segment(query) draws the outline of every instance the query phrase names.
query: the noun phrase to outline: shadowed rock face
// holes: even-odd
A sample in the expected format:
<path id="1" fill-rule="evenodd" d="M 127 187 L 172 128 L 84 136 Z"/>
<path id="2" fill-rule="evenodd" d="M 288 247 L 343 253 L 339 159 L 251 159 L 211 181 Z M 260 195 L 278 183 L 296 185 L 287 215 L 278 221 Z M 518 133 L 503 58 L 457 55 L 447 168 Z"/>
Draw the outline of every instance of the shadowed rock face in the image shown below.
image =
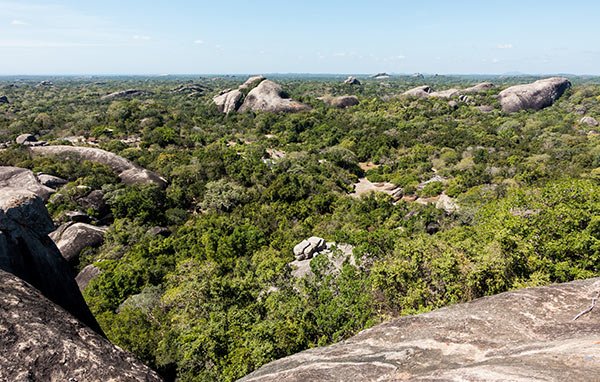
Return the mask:
<path id="1" fill-rule="evenodd" d="M 89 310 L 70 272 L 70 268 L 48 235 L 55 228 L 41 198 L 26 190 L 10 188 L 1 188 L 0 193 L 0 269 L 13 274 L 31 284 L 52 301 L 61 306 L 98 333 L 103 333 Z"/>
<path id="2" fill-rule="evenodd" d="M 590 306 L 591 299 L 600 288 L 600 278 L 545 287 L 525 289 L 484 298 L 419 315 L 400 318 L 364 331 L 346 341 L 327 347 L 311 349 L 268 364 L 240 380 L 245 382 L 342 381 L 587 381 L 596 379 L 600 374 L 600 352 L 599 307 L 573 322 L 574 315 Z"/>
<path id="3" fill-rule="evenodd" d="M 30 147 L 29 149 L 33 156 L 54 156 L 73 159 L 86 160 L 103 164 L 108 166 L 117 173 L 121 180 L 126 184 L 155 184 L 161 187 L 166 187 L 167 181 L 154 172 L 142 168 L 134 164 L 126 159 L 115 154 L 98 148 L 67 146 L 57 145 L 59 146 L 50 146 Z"/>
<path id="4" fill-rule="evenodd" d="M 7 381 L 116 381 L 161 381 L 160 377 L 129 354 L 117 348 L 101 336 L 89 329 L 61 308 L 49 301 L 30 285 L 11 274 L 0 270 L 0 381 Z"/>
<path id="5" fill-rule="evenodd" d="M 571 83 L 566 78 L 558 77 L 545 79 L 536 81 L 530 84 L 518 85 L 510 87 L 499 93 L 499 97 L 503 112 L 512 113 L 522 110 L 540 110 L 553 104 L 557 99 L 561 97 L 566 90 L 571 87 Z"/>

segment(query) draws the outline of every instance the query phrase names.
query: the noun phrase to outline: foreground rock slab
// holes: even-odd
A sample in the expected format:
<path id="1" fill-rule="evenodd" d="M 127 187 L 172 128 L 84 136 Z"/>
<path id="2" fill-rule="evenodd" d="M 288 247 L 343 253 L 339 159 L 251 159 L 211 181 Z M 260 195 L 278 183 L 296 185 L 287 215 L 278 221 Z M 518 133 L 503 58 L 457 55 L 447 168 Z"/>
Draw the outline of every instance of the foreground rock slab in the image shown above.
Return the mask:
<path id="1" fill-rule="evenodd" d="M 31 170 L 16 167 L 4 166 L 0 166 L 0 188 L 15 188 L 27 190 L 34 193 L 45 201 L 49 199 L 50 195 L 55 192 L 55 190 L 41 183 L 38 177 L 37 178 Z"/>
<path id="2" fill-rule="evenodd" d="M 596 380 L 600 374 L 600 307 L 574 321 L 574 317 L 589 306 L 600 287 L 599 278 L 545 287 L 523 289 L 448 307 L 424 314 L 399 318 L 364 331 L 346 341 L 327 347 L 311 349 L 268 364 L 240 380 L 245 382 L 340 381 L 583 381 Z"/>
<path id="3" fill-rule="evenodd" d="M 154 372 L 130 355 L 111 344 L 105 339 L 85 326 L 64 310 L 51 302 L 30 285 L 11 274 L 0 270 L 0 381 L 7 381 L 133 381 L 159 382 L 161 378 Z"/>

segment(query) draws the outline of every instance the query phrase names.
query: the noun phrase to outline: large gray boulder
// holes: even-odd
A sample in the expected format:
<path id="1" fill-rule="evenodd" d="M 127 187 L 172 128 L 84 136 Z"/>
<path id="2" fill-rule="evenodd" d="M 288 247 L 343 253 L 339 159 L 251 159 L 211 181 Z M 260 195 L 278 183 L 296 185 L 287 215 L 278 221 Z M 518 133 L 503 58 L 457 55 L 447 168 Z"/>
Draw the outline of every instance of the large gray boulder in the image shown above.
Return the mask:
<path id="1" fill-rule="evenodd" d="M 403 96 L 421 98 L 425 98 L 429 96 L 433 91 L 433 90 L 430 86 L 424 85 L 425 86 L 421 86 L 414 88 L 410 89 L 406 91 L 402 94 Z"/>
<path id="2" fill-rule="evenodd" d="M 281 112 L 289 113 L 298 112 L 310 109 L 308 106 L 296 101 L 290 99 L 283 91 L 280 85 L 270 80 L 264 80 L 248 93 L 239 109 L 240 112 L 252 111 Z"/>
<path id="3" fill-rule="evenodd" d="M 495 87 L 493 83 L 487 82 L 483 82 L 467 88 L 460 90 L 461 95 L 462 94 L 470 94 L 483 93 L 488 91 L 494 88 Z"/>
<path id="4" fill-rule="evenodd" d="M 68 181 L 59 177 L 54 176 L 52 175 L 40 173 L 41 174 L 37 174 L 37 178 L 41 184 L 52 189 L 56 189 L 68 183 Z"/>
<path id="5" fill-rule="evenodd" d="M 350 95 L 342 96 L 333 97 L 329 96 L 321 97 L 320 99 L 327 104 L 334 107 L 342 109 L 358 105 L 360 102 L 357 96 Z"/>
<path id="6" fill-rule="evenodd" d="M 85 248 L 92 247 L 98 247 L 104 242 L 104 238 L 107 228 L 94 226 L 89 224 L 77 222 L 70 222 L 62 225 L 56 230 L 50 233 L 50 237 L 54 242 L 64 258 L 70 263 L 74 264 L 78 263 L 80 254 Z"/>
<path id="7" fill-rule="evenodd" d="M 310 109 L 310 107 L 296 101 L 291 100 L 283 91 L 280 85 L 266 79 L 262 76 L 252 76 L 235 90 L 226 90 L 213 98 L 213 102 L 217 107 L 220 112 L 227 114 L 234 112 L 258 111 L 275 112 L 297 112 Z"/>
<path id="8" fill-rule="evenodd" d="M 458 97 L 460 94 L 460 90 L 452 88 L 445 90 L 441 91 L 437 91 L 429 93 L 429 96 L 439 98 L 449 98 Z"/>
<path id="9" fill-rule="evenodd" d="M 166 187 L 167 183 L 165 179 L 153 172 L 136 165 L 124 158 L 113 153 L 97 148 L 58 145 L 52 146 L 29 147 L 29 151 L 33 156 L 54 157 L 69 159 L 85 160 L 100 163 L 108 166 L 117 173 L 120 179 L 126 184 L 154 184 L 162 187 Z"/>
<path id="10" fill-rule="evenodd" d="M 0 269 L 13 274 L 31 284 L 52 301 L 61 306 L 94 330 L 101 334 L 101 329 L 89 310 L 71 274 L 70 267 L 48 235 L 53 230 L 54 226 L 41 198 L 28 190 L 9 188 L 1 188 L 0 193 Z"/>
<path id="11" fill-rule="evenodd" d="M 69 313 L 46 298 L 30 285 L 11 274 L 0 270 L 0 380 L 21 382 L 32 381 L 64 382 L 85 381 L 123 381 L 132 382 L 136 381 L 157 382 L 162 380 L 158 375 L 131 355 L 113 345 L 109 341 L 86 327 Z"/>
<path id="12" fill-rule="evenodd" d="M 0 189 L 8 187 L 27 190 L 32 192 L 37 195 L 45 201 L 47 201 L 51 194 L 55 192 L 55 190 L 41 183 L 39 179 L 35 176 L 33 172 L 27 169 L 7 166 L 0 166 Z"/>
<path id="13" fill-rule="evenodd" d="M 227 114 L 234 112 L 241 106 L 243 100 L 244 94 L 238 89 L 228 91 L 213 98 L 213 101 L 217 107 L 220 112 Z"/>
<path id="14" fill-rule="evenodd" d="M 20 134 L 15 140 L 16 143 L 20 145 L 25 145 L 29 144 L 33 142 L 37 142 L 37 138 L 32 134 L 26 133 L 22 134 Z"/>
<path id="15" fill-rule="evenodd" d="M 565 91 L 571 87 L 571 83 L 568 79 L 560 77 L 553 77 L 551 78 L 539 80 L 529 84 L 518 85 L 507 88 L 498 94 L 503 111 L 509 113 L 517 112 L 521 110 L 540 110 L 553 104 Z"/>
<path id="16" fill-rule="evenodd" d="M 361 83 L 358 79 L 353 76 L 349 76 L 345 81 L 344 79 L 344 84 L 355 85 L 361 85 Z"/>
<path id="17" fill-rule="evenodd" d="M 346 341 L 330 346 L 311 349 L 270 363 L 240 380 L 244 382 L 357 381 L 595 381 L 600 374 L 600 330 L 598 326 L 600 315 L 598 308 L 574 321 L 574 317 L 590 305 L 591 299 L 600 291 L 600 279 L 590 279 L 546 287 L 530 288 L 475 300 L 469 303 L 459 304 L 424 314 L 399 318 L 364 331 Z"/>

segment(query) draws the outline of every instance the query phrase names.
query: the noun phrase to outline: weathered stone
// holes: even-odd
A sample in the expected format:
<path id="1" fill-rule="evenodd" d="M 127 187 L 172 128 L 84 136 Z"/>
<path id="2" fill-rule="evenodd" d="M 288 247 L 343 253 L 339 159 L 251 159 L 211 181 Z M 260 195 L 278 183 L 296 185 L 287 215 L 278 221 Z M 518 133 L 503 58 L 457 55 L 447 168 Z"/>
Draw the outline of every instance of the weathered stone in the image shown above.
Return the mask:
<path id="1" fill-rule="evenodd" d="M 153 236 L 158 236 L 167 237 L 171 235 L 171 231 L 169 228 L 165 227 L 156 226 L 147 230 L 146 234 Z"/>
<path id="2" fill-rule="evenodd" d="M 64 308 L 98 333 L 103 333 L 89 310 L 70 272 L 70 268 L 48 235 L 53 230 L 54 226 L 41 198 L 26 190 L 10 188 L 1 188 L 0 193 L 0 269 L 13 274 L 31 284 L 51 300 Z"/>
<path id="3" fill-rule="evenodd" d="M 25 133 L 18 136 L 15 140 L 16 143 L 20 145 L 24 145 L 31 142 L 35 142 L 37 141 L 36 137 L 32 134 Z"/>
<path id="4" fill-rule="evenodd" d="M 59 177 L 53 176 L 54 175 L 43 174 L 39 174 L 38 173 L 37 178 L 41 184 L 47 187 L 54 189 L 56 189 L 68 183 L 68 181 Z"/>
<path id="5" fill-rule="evenodd" d="M 308 106 L 296 101 L 291 100 L 283 91 L 281 86 L 269 80 L 265 80 L 249 92 L 245 98 L 243 103 L 239 109 L 239 112 L 254 111 L 279 112 L 290 113 L 304 111 L 310 109 Z"/>
<path id="6" fill-rule="evenodd" d="M 92 221 L 91 217 L 85 213 L 84 213 L 80 211 L 65 211 L 63 215 L 65 220 L 69 222 L 89 223 Z"/>
<path id="7" fill-rule="evenodd" d="M 460 91 L 461 94 L 470 94 L 487 92 L 495 87 L 492 83 L 488 82 L 484 82 L 461 90 Z"/>
<path id="8" fill-rule="evenodd" d="M 591 127 L 595 127 L 599 126 L 599 122 L 594 118 L 589 116 L 586 116 L 582 118 L 581 117 L 580 124 L 584 124 L 589 126 Z"/>
<path id="9" fill-rule="evenodd" d="M 346 108 L 358 105 L 360 102 L 357 96 L 344 96 L 332 97 L 328 97 L 321 97 L 320 99 L 327 104 L 334 107 L 339 108 Z"/>
<path id="10" fill-rule="evenodd" d="M 403 96 L 412 97 L 423 98 L 427 97 L 433 92 L 432 88 L 426 85 L 422 86 L 421 86 L 408 90 L 402 94 Z"/>
<path id="11" fill-rule="evenodd" d="M 83 325 L 75 318 L 43 296 L 29 284 L 8 273 L 0 270 L 0 329 L 0 381 L 47 381 L 51 382 L 86 381 L 136 381 L 157 382 L 162 380 L 157 374 L 127 353 L 113 345 L 104 338 Z"/>
<path id="12" fill-rule="evenodd" d="M 356 85 L 361 85 L 361 82 L 356 78 L 352 76 L 349 76 L 344 82 L 345 84 Z"/>
<path id="13" fill-rule="evenodd" d="M 75 280 L 79 288 L 82 292 L 92 280 L 101 274 L 101 270 L 97 267 L 93 265 L 86 265 L 77 275 Z"/>
<path id="14" fill-rule="evenodd" d="M 453 89 L 448 89 L 446 90 L 433 92 L 429 93 L 429 96 L 439 98 L 449 98 L 456 97 L 460 95 L 460 91 L 457 89 L 451 88 Z"/>
<path id="15" fill-rule="evenodd" d="M 47 201 L 51 194 L 55 192 L 55 190 L 42 184 L 31 170 L 21 168 L 4 166 L 0 166 L 0 189 L 7 187 L 27 190 L 32 192 L 40 197 L 45 201 Z"/>
<path id="16" fill-rule="evenodd" d="M 227 114 L 234 112 L 241 106 L 243 98 L 243 94 L 240 90 L 236 89 L 237 90 L 232 90 L 220 95 L 213 98 L 213 101 L 217 107 L 220 112 Z"/>
<path id="17" fill-rule="evenodd" d="M 56 230 L 49 235 L 56 245 L 65 259 L 70 263 L 77 263 L 79 259 L 79 255 L 83 249 L 90 247 L 98 247 L 103 243 L 106 227 L 99 227 L 84 223 L 76 223 L 70 222 L 62 225 Z"/>
<path id="18" fill-rule="evenodd" d="M 88 194 L 84 197 L 77 199 L 77 204 L 85 210 L 94 210 L 97 214 L 97 216 L 103 217 L 110 213 L 110 209 L 105 200 L 104 199 L 104 193 L 100 190 L 93 190 Z"/>
<path id="19" fill-rule="evenodd" d="M 540 110 L 553 104 L 567 89 L 571 87 L 571 83 L 566 78 L 556 77 L 536 81 L 530 84 L 518 85 L 510 87 L 499 93 L 499 97 L 503 112 L 511 113 L 522 110 Z"/>
<path id="20" fill-rule="evenodd" d="M 134 164 L 126 159 L 115 154 L 101 149 L 87 147 L 65 146 L 55 146 L 30 147 L 29 150 L 33 156 L 47 156 L 78 160 L 86 160 L 103 164 L 108 166 L 117 173 L 120 179 L 126 184 L 155 184 L 161 187 L 166 187 L 167 183 L 165 179 L 153 172 L 142 168 Z"/>
<path id="21" fill-rule="evenodd" d="M 436 203 L 436 208 L 441 209 L 448 213 L 452 213 L 460 210 L 459 206 L 454 199 L 445 194 L 441 194 L 438 199 Z"/>
<path id="22" fill-rule="evenodd" d="M 253 76 L 247 79 L 243 84 L 239 86 L 238 90 L 243 91 L 249 91 L 255 88 L 259 84 L 266 79 L 264 76 L 260 75 L 256 76 Z"/>
<path id="23" fill-rule="evenodd" d="M 600 287 L 600 279 L 591 279 L 546 287 L 530 288 L 483 298 L 418 315 L 399 318 L 364 331 L 346 341 L 331 346 L 311 349 L 270 363 L 239 381 L 244 382 L 359 381 L 590 381 L 600 374 L 600 355 L 598 321 L 600 314 L 596 309 L 574 322 L 574 316 L 589 306 Z"/>
<path id="24" fill-rule="evenodd" d="M 388 73 L 382 72 L 380 73 L 378 73 L 371 76 L 371 78 L 376 79 L 386 79 L 390 78 L 390 75 Z"/>

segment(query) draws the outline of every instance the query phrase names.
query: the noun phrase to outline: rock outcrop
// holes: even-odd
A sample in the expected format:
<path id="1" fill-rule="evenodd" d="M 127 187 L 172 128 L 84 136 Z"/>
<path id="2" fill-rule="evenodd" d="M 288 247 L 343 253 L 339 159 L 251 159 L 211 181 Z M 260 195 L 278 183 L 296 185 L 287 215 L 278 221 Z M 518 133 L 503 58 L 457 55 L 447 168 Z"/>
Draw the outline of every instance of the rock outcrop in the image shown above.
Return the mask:
<path id="1" fill-rule="evenodd" d="M 521 110 L 540 110 L 553 104 L 556 100 L 562 96 L 565 91 L 571 87 L 571 83 L 568 79 L 560 77 L 554 77 L 546 79 L 539 80 L 529 84 L 518 85 L 507 88 L 498 94 L 503 111 L 509 113 L 517 112 Z"/>
<path id="2" fill-rule="evenodd" d="M 8 104 L 10 103 L 8 97 L 6 96 L 0 96 L 0 104 Z"/>
<path id="3" fill-rule="evenodd" d="M 339 96 L 335 97 L 327 96 L 318 98 L 330 106 L 342 109 L 358 105 L 360 102 L 357 96 L 346 96 Z"/>
<path id="4" fill-rule="evenodd" d="M 344 84 L 355 85 L 361 85 L 361 82 L 356 78 L 352 76 L 349 76 L 345 81 L 344 79 Z"/>
<path id="5" fill-rule="evenodd" d="M 26 133 L 22 134 L 20 134 L 15 140 L 16 143 L 20 145 L 25 145 L 33 142 L 37 142 L 37 138 L 32 134 Z"/>
<path id="6" fill-rule="evenodd" d="M 77 223 L 66 223 L 62 225 L 56 230 L 49 235 L 54 242 L 64 258 L 71 264 L 77 264 L 79 260 L 79 255 L 84 248 L 93 247 L 99 247 L 104 241 L 104 236 L 107 228 L 94 226 L 89 224 L 76 222 Z"/>
<path id="7" fill-rule="evenodd" d="M 581 117 L 580 124 L 584 124 L 591 127 L 595 127 L 599 126 L 599 122 L 594 118 L 589 116 L 586 116 L 582 118 Z"/>
<path id="8" fill-rule="evenodd" d="M 390 78 L 390 75 L 388 73 L 382 72 L 380 73 L 378 73 L 371 76 L 371 78 L 376 79 L 386 79 Z"/>
<path id="9" fill-rule="evenodd" d="M 434 91 L 434 89 L 427 85 L 416 87 L 405 92 L 401 95 L 405 96 L 423 98 L 429 97 L 444 98 L 454 98 L 458 97 L 460 101 L 466 102 L 466 95 L 486 92 L 494 87 L 493 83 L 483 82 L 468 88 L 460 89 L 453 88 L 440 91 Z"/>
<path id="10" fill-rule="evenodd" d="M 59 177 L 54 176 L 49 174 L 38 173 L 37 178 L 41 184 L 54 190 L 68 183 L 68 181 Z"/>
<path id="11" fill-rule="evenodd" d="M 101 334 L 101 329 L 89 310 L 71 274 L 69 266 L 60 253 L 58 249 L 47 235 L 54 230 L 54 226 L 41 198 L 27 190 L 11 188 L 1 188 L 0 193 L 0 269 L 13 274 L 31 284 L 48 298 L 65 309 L 94 330 Z"/>
<path id="12" fill-rule="evenodd" d="M 311 259 L 314 255 L 314 254 L 326 249 L 326 243 L 324 239 L 319 237 L 313 236 L 301 242 L 294 247 L 293 252 L 297 260 L 302 260 Z"/>
<path id="13" fill-rule="evenodd" d="M 86 266 L 79 272 L 75 278 L 75 280 L 79 288 L 82 292 L 92 280 L 101 274 L 101 270 L 94 265 L 90 265 L 92 264 Z"/>
<path id="14" fill-rule="evenodd" d="M 143 96 L 149 94 L 148 92 L 142 90 L 136 89 L 126 89 L 128 90 L 119 91 L 108 94 L 101 97 L 101 100 L 109 100 L 125 98 L 129 98 Z"/>
<path id="15" fill-rule="evenodd" d="M 224 91 L 212 99 L 219 111 L 227 114 L 234 112 L 258 111 L 291 113 L 309 110 L 309 106 L 290 99 L 283 91 L 280 85 L 266 79 L 262 76 L 255 76 L 249 78 L 246 82 L 238 87 L 238 89 Z"/>
<path id="16" fill-rule="evenodd" d="M 51 194 L 55 192 L 55 190 L 41 183 L 39 179 L 35 176 L 33 172 L 27 169 L 5 166 L 0 166 L 0 189 L 9 187 L 10 188 L 22 189 L 27 190 L 37 195 L 45 201 L 47 201 Z"/>
<path id="17" fill-rule="evenodd" d="M 280 85 L 268 80 L 264 80 L 248 93 L 238 111 L 240 112 L 253 111 L 278 112 L 291 113 L 303 111 L 310 109 L 307 105 L 301 103 L 290 99 L 283 91 Z"/>
<path id="18" fill-rule="evenodd" d="M 406 91 L 402 94 L 404 96 L 422 98 L 428 97 L 433 91 L 434 90 L 430 87 L 425 85 L 424 86 L 420 86 L 415 88 L 410 89 Z"/>
<path id="19" fill-rule="evenodd" d="M 531 288 L 478 299 L 469 303 L 459 304 L 424 314 L 399 318 L 364 331 L 346 341 L 331 346 L 312 349 L 270 363 L 240 380 L 244 382 L 347 381 L 582 381 L 595 380 L 600 373 L 600 331 L 598 327 L 600 312 L 596 309 L 574 321 L 575 316 L 589 306 L 591 300 L 600 288 L 600 279 L 591 279 L 547 287 Z"/>
<path id="20" fill-rule="evenodd" d="M 84 381 L 136 381 L 157 382 L 162 381 L 160 377 L 129 354 L 114 346 L 104 338 L 86 327 L 71 315 L 41 295 L 35 288 L 11 274 L 0 270 L 0 381 L 47 381 L 51 382 Z"/>
<path id="21" fill-rule="evenodd" d="M 167 183 L 165 179 L 153 172 L 142 168 L 136 165 L 124 158 L 113 153 L 97 148 L 69 146 L 52 146 L 30 147 L 29 150 L 33 156 L 50 156 L 62 158 L 84 160 L 100 163 L 108 166 L 117 173 L 120 179 L 126 184 L 155 184 L 161 187 L 166 187 Z"/>

